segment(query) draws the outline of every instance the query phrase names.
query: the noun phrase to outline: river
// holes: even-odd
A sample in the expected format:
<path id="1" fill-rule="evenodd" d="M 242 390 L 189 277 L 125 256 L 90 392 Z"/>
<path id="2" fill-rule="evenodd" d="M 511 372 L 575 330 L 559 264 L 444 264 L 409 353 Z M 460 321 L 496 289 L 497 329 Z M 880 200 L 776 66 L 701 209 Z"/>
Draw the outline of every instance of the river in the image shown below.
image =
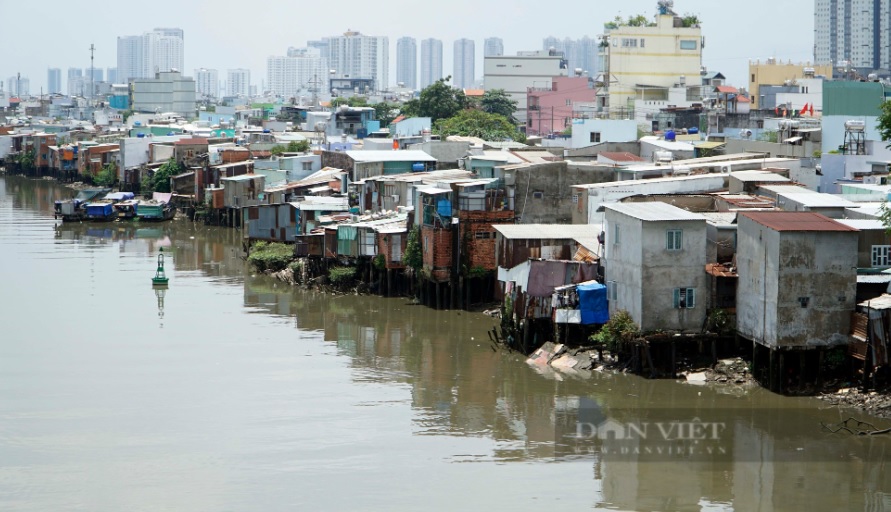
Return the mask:
<path id="1" fill-rule="evenodd" d="M 598 373 L 584 378 L 536 373 L 520 355 L 494 349 L 486 333 L 495 321 L 480 314 L 431 310 L 402 299 L 327 295 L 296 289 L 250 272 L 240 255 L 239 231 L 179 221 L 161 224 L 61 224 L 52 217 L 52 201 L 72 194 L 53 182 L 0 176 L 0 466 L 0 511 L 60 511 L 525 510 L 850 510 L 891 511 L 891 437 L 858 438 L 825 432 L 820 424 L 842 421 L 847 415 L 812 398 L 786 398 L 758 389 L 719 388 Z M 653 453 L 655 427 L 689 421 L 722 425 L 717 436 L 701 442 L 719 450 L 705 460 Z M 585 426 L 606 420 L 651 425 L 650 438 L 615 456 L 603 453 L 608 441 L 567 441 L 566 433 L 586 434 Z M 149 284 L 162 247 L 171 284 L 162 294 Z"/>

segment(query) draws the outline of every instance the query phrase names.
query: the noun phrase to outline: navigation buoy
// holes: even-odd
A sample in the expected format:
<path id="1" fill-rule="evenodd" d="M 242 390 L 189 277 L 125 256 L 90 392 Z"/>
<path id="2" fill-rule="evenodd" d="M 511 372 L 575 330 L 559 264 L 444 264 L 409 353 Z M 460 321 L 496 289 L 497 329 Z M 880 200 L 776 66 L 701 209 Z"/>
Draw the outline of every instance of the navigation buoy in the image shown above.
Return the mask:
<path id="1" fill-rule="evenodd" d="M 165 273 L 164 266 L 164 260 L 163 247 L 162 247 L 158 256 L 157 263 L 157 268 L 155 276 L 152 279 L 152 286 L 168 286 L 168 278 Z"/>

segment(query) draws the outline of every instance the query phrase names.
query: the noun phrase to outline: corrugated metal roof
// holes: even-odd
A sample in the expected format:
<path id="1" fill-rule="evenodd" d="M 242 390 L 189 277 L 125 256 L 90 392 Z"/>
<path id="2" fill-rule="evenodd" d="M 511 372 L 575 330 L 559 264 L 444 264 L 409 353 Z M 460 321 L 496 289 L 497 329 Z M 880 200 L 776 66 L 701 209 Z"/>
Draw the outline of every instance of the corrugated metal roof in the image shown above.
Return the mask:
<path id="1" fill-rule="evenodd" d="M 345 153 L 356 162 L 392 162 L 396 161 L 405 162 L 434 162 L 437 160 L 425 152 L 420 150 L 362 150 L 360 151 L 346 151 Z"/>
<path id="2" fill-rule="evenodd" d="M 690 212 L 669 204 L 658 201 L 652 202 L 626 203 L 613 203 L 604 205 L 605 209 L 611 210 L 645 221 L 705 221 L 705 217 L 697 213 Z"/>
<path id="3" fill-rule="evenodd" d="M 812 193 L 816 194 L 817 192 L 798 185 L 762 185 L 760 188 L 771 192 L 775 194 L 783 194 L 806 193 Z"/>
<path id="4" fill-rule="evenodd" d="M 747 182 L 792 182 L 789 178 L 770 172 L 758 170 L 749 170 L 745 171 L 739 171 L 731 172 L 730 176 L 740 181 Z"/>
<path id="5" fill-rule="evenodd" d="M 871 274 L 869 275 L 857 275 L 857 284 L 880 284 L 891 283 L 891 274 Z"/>
<path id="6" fill-rule="evenodd" d="M 891 295 L 887 294 L 882 294 L 881 296 L 873 298 L 869 300 L 859 303 L 858 306 L 867 307 L 878 310 L 883 309 L 891 309 Z"/>
<path id="7" fill-rule="evenodd" d="M 607 159 L 617 162 L 643 162 L 647 160 L 631 153 L 627 152 L 600 152 L 597 156 L 602 156 Z"/>
<path id="8" fill-rule="evenodd" d="M 582 224 L 494 224 L 492 227 L 497 231 L 506 239 L 535 239 L 539 240 L 554 239 L 559 239 L 596 238 L 601 230 L 601 225 Z"/>
<path id="9" fill-rule="evenodd" d="M 855 207 L 857 204 L 835 195 L 822 193 L 782 193 L 777 196 L 800 204 L 807 207 Z"/>
<path id="10" fill-rule="evenodd" d="M 424 193 L 434 195 L 439 194 L 449 193 L 453 191 L 449 188 L 442 188 L 430 185 L 431 186 L 420 186 L 414 188 L 420 193 Z"/>
<path id="11" fill-rule="evenodd" d="M 859 230 L 886 230 L 884 225 L 879 219 L 839 219 L 838 222 Z"/>
<path id="12" fill-rule="evenodd" d="M 719 226 L 735 226 L 736 222 L 737 212 L 703 212 L 699 214 L 704 216 L 708 223 Z"/>
<path id="13" fill-rule="evenodd" d="M 765 212 L 741 212 L 739 217 L 747 217 L 753 221 L 776 231 L 823 231 L 856 232 L 856 229 L 814 212 L 797 212 L 767 211 Z"/>
<path id="14" fill-rule="evenodd" d="M 724 146 L 725 144 L 724 142 L 710 141 L 706 141 L 702 142 L 698 142 L 693 144 L 695 148 L 702 149 L 713 149 Z"/>

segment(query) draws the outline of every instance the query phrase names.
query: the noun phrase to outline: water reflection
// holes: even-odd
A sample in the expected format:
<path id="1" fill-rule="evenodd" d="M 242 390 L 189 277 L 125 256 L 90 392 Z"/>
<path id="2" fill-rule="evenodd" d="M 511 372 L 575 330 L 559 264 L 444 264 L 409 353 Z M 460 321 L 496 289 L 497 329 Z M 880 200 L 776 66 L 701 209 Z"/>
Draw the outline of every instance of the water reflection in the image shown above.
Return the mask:
<path id="1" fill-rule="evenodd" d="M 185 222 L 81 224 L 54 224 L 51 204 L 69 193 L 51 182 L 0 178 L 0 234 L 13 287 L 31 287 L 5 303 L 11 334 L 0 340 L 0 506 L 34 504 L 30 510 L 62 509 L 68 495 L 83 501 L 112 494 L 106 510 L 165 508 L 186 510 L 249 509 L 262 501 L 269 511 L 290 508 L 343 509 L 415 509 L 435 496 L 433 509 L 550 509 L 605 508 L 643 510 L 844 510 L 891 511 L 890 439 L 834 436 L 820 431 L 820 422 L 839 422 L 846 415 L 811 399 L 784 398 L 759 390 L 701 387 L 602 373 L 576 377 L 532 370 L 520 356 L 494 349 L 485 332 L 496 323 L 483 315 L 431 310 L 397 299 L 330 295 L 297 289 L 245 270 L 238 231 Z M 619 458 L 577 452 L 564 436 L 581 421 L 671 421 L 680 416 L 727 423 L 721 440 L 728 453 L 711 461 L 664 460 L 633 454 Z M 172 256 L 170 290 L 162 297 L 148 288 L 159 248 Z M 186 505 L 166 508 L 157 496 L 179 496 Z M 26 319 L 43 308 L 54 312 L 49 323 Z M 98 335 L 69 337 L 87 327 Z M 362 495 L 350 501 L 347 486 Z M 327 492 L 313 501 L 317 485 Z M 146 500 L 134 508 L 133 493 Z"/>
<path id="2" fill-rule="evenodd" d="M 891 510 L 891 467 L 891 439 L 831 435 L 821 430 L 821 424 L 841 421 L 847 414 L 810 399 L 781 397 L 758 389 L 712 388 L 595 372 L 582 378 L 540 375 L 525 365 L 522 357 L 495 349 L 484 333 L 495 323 L 483 315 L 432 310 L 407 304 L 407 300 L 328 295 L 297 290 L 261 276 L 245 278 L 244 305 L 256 312 L 291 318 L 295 330 L 320 332 L 350 363 L 355 383 L 404 383 L 410 388 L 413 435 L 480 437 L 492 440 L 491 451 L 454 455 L 452 461 L 535 461 L 591 464 L 596 487 L 602 488 L 598 507 L 643 510 L 693 510 L 732 508 L 739 510 L 839 509 L 880 511 Z M 720 441 L 725 453 L 703 463 L 681 457 L 661 460 L 633 454 L 619 458 L 590 454 L 577 455 L 561 436 L 580 420 L 580 402 L 597 403 L 602 417 L 625 421 L 669 422 L 693 418 L 727 424 Z"/>

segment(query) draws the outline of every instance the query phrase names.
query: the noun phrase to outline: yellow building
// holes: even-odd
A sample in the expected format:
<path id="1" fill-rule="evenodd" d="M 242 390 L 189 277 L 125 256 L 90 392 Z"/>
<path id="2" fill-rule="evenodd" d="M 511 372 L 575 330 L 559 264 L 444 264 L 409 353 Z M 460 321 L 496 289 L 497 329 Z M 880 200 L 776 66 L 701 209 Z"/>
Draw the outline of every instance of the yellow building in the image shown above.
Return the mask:
<path id="1" fill-rule="evenodd" d="M 670 12 L 657 15 L 655 26 L 630 26 L 622 25 L 607 29 L 604 39 L 606 44 L 601 46 L 601 61 L 604 77 L 608 77 L 608 95 L 603 94 L 598 102 L 601 107 L 609 107 L 611 116 L 621 110 L 631 108 L 635 99 L 642 100 L 668 100 L 668 88 L 688 85 L 696 86 L 700 83 L 701 58 L 703 42 L 700 25 L 684 26 L 684 20 Z"/>
<path id="2" fill-rule="evenodd" d="M 831 64 L 815 65 L 809 62 L 803 63 L 779 62 L 774 58 L 769 58 L 764 62 L 757 60 L 749 62 L 749 89 L 753 109 L 761 108 L 759 90 L 759 85 L 783 85 L 787 81 L 806 78 L 812 78 L 816 75 L 822 75 L 828 78 L 832 77 L 832 68 Z"/>

